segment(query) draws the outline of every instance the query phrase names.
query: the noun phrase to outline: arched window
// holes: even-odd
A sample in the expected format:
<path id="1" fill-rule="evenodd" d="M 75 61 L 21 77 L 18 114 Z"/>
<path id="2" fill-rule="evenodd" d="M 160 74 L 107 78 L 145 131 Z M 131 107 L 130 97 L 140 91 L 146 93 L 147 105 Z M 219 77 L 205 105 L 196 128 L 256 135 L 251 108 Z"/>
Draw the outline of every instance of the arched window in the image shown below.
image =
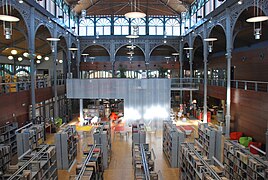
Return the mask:
<path id="1" fill-rule="evenodd" d="M 163 18 L 149 18 L 149 35 L 163 35 L 164 33 L 164 29 Z"/>
<path id="2" fill-rule="evenodd" d="M 100 35 L 111 35 L 111 23 L 110 18 L 98 18 L 96 24 L 96 32 Z"/>
<path id="3" fill-rule="evenodd" d="M 129 23 L 127 19 L 125 18 L 124 18 L 119 17 L 115 19 L 114 26 L 114 35 L 128 35 L 129 33 Z"/>
<path id="4" fill-rule="evenodd" d="M 93 19 L 89 18 L 87 18 L 85 19 L 80 21 L 79 26 L 79 35 L 82 36 L 94 36 L 94 24 Z"/>
<path id="5" fill-rule="evenodd" d="M 146 24 L 145 19 L 140 19 L 140 18 L 138 19 L 133 19 L 131 22 L 131 31 L 133 34 L 133 26 L 138 26 L 139 28 L 139 33 L 137 34 L 142 35 L 146 35 Z"/>
<path id="6" fill-rule="evenodd" d="M 169 19 L 167 20 L 165 26 L 166 24 L 166 30 L 165 28 L 166 32 L 166 35 L 173 36 L 179 36 L 180 34 L 180 24 L 178 20 L 179 19 L 171 18 L 173 19 Z"/>

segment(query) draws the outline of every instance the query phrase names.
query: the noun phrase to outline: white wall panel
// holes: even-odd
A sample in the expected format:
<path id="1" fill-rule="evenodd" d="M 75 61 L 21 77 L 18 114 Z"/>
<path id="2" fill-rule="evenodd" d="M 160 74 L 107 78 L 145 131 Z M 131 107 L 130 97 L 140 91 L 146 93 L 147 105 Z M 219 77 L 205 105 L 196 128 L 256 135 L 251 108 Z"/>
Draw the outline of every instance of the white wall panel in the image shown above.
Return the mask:
<path id="1" fill-rule="evenodd" d="M 124 112 L 125 118 L 128 123 L 133 123 L 134 121 L 138 121 L 143 122 L 157 128 L 162 127 L 162 121 L 168 119 L 169 119 L 170 105 L 171 89 L 170 91 L 171 83 L 170 79 L 67 79 L 67 97 L 73 99 L 116 99 L 124 99 Z"/>

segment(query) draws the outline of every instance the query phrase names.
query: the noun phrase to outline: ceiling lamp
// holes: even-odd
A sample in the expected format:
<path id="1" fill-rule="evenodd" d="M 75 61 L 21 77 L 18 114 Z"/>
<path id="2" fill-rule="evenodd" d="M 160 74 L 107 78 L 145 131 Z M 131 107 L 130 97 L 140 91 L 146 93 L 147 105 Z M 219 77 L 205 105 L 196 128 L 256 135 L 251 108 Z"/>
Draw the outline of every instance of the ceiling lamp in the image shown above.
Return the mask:
<path id="1" fill-rule="evenodd" d="M 254 23 L 254 35 L 256 40 L 260 39 L 261 38 L 262 24 L 263 21 L 267 21 L 268 20 L 268 16 L 266 16 L 262 15 L 261 5 L 260 5 L 258 0 L 254 0 L 254 17 L 249 18 L 245 21 L 251 23 Z"/>
<path id="2" fill-rule="evenodd" d="M 86 62 L 87 58 L 89 55 L 90 54 L 84 53 L 82 54 L 81 54 L 84 58 L 84 62 Z"/>
<path id="3" fill-rule="evenodd" d="M 39 64 L 42 62 L 38 59 L 37 61 L 36 59 L 36 63 Z"/>
<path id="4" fill-rule="evenodd" d="M 37 55 L 37 59 L 41 60 L 42 58 L 42 56 L 41 55 Z"/>
<path id="5" fill-rule="evenodd" d="M 84 20 L 85 20 L 86 14 L 87 13 L 86 10 L 82 9 L 84 10 L 81 10 L 81 19 Z"/>
<path id="6" fill-rule="evenodd" d="M 68 51 L 71 51 L 72 57 L 74 60 L 75 56 L 75 52 L 78 51 L 78 48 L 74 47 L 72 47 L 68 49 L 70 50 Z"/>
<path id="7" fill-rule="evenodd" d="M 19 62 L 23 61 L 23 58 L 22 57 L 18 57 L 18 61 L 21 61 Z"/>
<path id="8" fill-rule="evenodd" d="M 243 0 L 239 0 L 238 3 L 240 5 L 244 4 L 243 3 Z"/>
<path id="9" fill-rule="evenodd" d="M 48 41 L 50 41 L 51 45 L 51 51 L 54 52 L 55 52 L 55 46 L 58 41 L 60 41 L 60 39 L 59 38 L 55 38 L 51 37 L 46 39 Z"/>
<path id="10" fill-rule="evenodd" d="M 44 59 L 46 61 L 50 60 L 48 59 L 50 58 L 46 56 Z"/>
<path id="11" fill-rule="evenodd" d="M 12 33 L 12 23 L 14 22 L 18 22 L 19 20 L 20 19 L 16 17 L 11 15 L 12 13 L 12 7 L 8 5 L 8 0 L 3 0 L 2 3 L 3 7 L 2 5 L 2 12 L 3 12 L 1 16 L 0 14 L 0 20 L 3 21 L 3 29 L 5 37 L 5 39 L 11 39 Z"/>
<path id="12" fill-rule="evenodd" d="M 133 49 L 137 47 L 133 45 L 129 45 L 127 46 L 126 47 L 126 48 L 134 50 Z"/>
<path id="13" fill-rule="evenodd" d="M 190 47 L 185 47 L 184 50 L 186 50 L 186 54 L 187 58 L 190 58 L 190 53 L 188 52 L 194 48 Z"/>
<path id="14" fill-rule="evenodd" d="M 174 56 L 174 60 L 176 63 L 177 59 L 177 56 L 179 56 L 179 53 L 177 52 L 175 52 L 170 55 Z"/>
<path id="15" fill-rule="evenodd" d="M 169 63 L 170 57 L 168 55 L 166 58 L 165 56 L 166 62 L 168 65 Z"/>
<path id="16" fill-rule="evenodd" d="M 18 51 L 17 53 L 17 50 L 13 49 L 12 51 L 11 49 L 11 54 L 13 55 L 17 55 Z"/>
<path id="17" fill-rule="evenodd" d="M 143 18 L 147 15 L 145 13 L 141 12 L 142 11 L 138 8 L 137 3 L 137 1 L 136 0 L 132 0 L 130 5 L 131 7 L 131 11 L 125 14 L 125 17 L 128 18 Z"/>
<path id="18" fill-rule="evenodd" d="M 23 55 L 24 57 L 28 57 L 29 55 L 29 53 L 28 52 L 24 52 Z"/>
<path id="19" fill-rule="evenodd" d="M 135 39 L 140 37 L 137 35 L 127 35 L 126 38 L 131 39 Z"/>
<path id="20" fill-rule="evenodd" d="M 14 57 L 10 55 L 11 56 L 8 56 L 9 61 L 10 60 L 13 60 L 14 58 Z"/>
<path id="21" fill-rule="evenodd" d="M 89 58 L 91 62 L 91 64 L 93 64 L 95 59 L 95 57 L 89 57 Z"/>
<path id="22" fill-rule="evenodd" d="M 127 52 L 128 55 L 134 55 L 134 52 L 132 51 Z"/>
<path id="23" fill-rule="evenodd" d="M 170 54 L 174 56 L 179 56 L 179 53 L 177 52 Z"/>
<path id="24" fill-rule="evenodd" d="M 68 49 L 71 51 L 77 51 L 78 49 L 79 48 L 72 47 Z"/>
<path id="25" fill-rule="evenodd" d="M 208 42 L 208 51 L 211 53 L 213 50 L 213 42 L 217 40 L 217 38 L 205 38 L 204 41 L 207 42 Z"/>
<path id="26" fill-rule="evenodd" d="M 63 60 L 61 59 L 58 61 L 61 65 L 63 62 Z"/>

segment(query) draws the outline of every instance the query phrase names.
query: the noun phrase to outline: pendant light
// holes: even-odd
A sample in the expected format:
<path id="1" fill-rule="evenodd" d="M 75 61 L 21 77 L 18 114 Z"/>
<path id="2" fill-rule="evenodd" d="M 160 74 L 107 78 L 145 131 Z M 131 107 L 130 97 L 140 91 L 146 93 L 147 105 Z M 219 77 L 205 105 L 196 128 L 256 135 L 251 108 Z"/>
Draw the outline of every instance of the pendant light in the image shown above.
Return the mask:
<path id="1" fill-rule="evenodd" d="M 186 50 L 186 54 L 187 58 L 190 58 L 190 52 L 188 52 L 194 48 L 190 47 L 185 47 L 184 50 Z"/>
<path id="2" fill-rule="evenodd" d="M 260 5 L 258 0 L 254 0 L 254 17 L 249 18 L 245 21 L 251 23 L 254 23 L 254 35 L 256 40 L 257 38 L 257 40 L 261 38 L 262 24 L 263 21 L 267 21 L 268 20 L 268 16 L 265 16 L 261 14 L 263 12 L 260 10 L 261 6 L 262 5 Z"/>
<path id="3" fill-rule="evenodd" d="M 137 0 L 132 0 L 130 5 L 131 7 L 131 11 L 125 14 L 125 17 L 128 18 L 143 18 L 147 15 L 141 11 L 138 7 L 137 4 Z M 137 11 L 138 10 L 140 11 Z"/>
<path id="4" fill-rule="evenodd" d="M 207 42 L 208 42 L 208 51 L 211 53 L 213 50 L 213 42 L 217 40 L 217 38 L 205 38 L 204 41 Z"/>
<path id="5" fill-rule="evenodd" d="M 8 5 L 8 1 L 7 0 L 3 0 L 2 3 L 2 13 L 4 14 L 0 15 L 0 20 L 3 21 L 3 27 L 5 38 L 6 39 L 11 39 L 12 33 L 12 23 L 14 22 L 18 22 L 19 20 L 20 19 L 16 17 L 11 15 L 12 13 L 12 7 Z"/>

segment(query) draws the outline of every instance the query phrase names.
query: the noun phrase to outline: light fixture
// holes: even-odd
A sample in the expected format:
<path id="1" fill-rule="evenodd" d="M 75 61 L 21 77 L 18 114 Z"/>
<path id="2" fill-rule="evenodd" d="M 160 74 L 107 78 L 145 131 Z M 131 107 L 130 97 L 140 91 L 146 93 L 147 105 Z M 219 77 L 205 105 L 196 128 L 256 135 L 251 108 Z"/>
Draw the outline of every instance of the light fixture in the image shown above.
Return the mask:
<path id="1" fill-rule="evenodd" d="M 61 64 L 62 62 L 63 64 L 63 60 L 61 58 L 58 62 Z"/>
<path id="2" fill-rule="evenodd" d="M 127 52 L 128 55 L 134 55 L 134 52 L 132 51 Z"/>
<path id="3" fill-rule="evenodd" d="M 186 12 L 181 12 L 181 21 L 184 23 L 186 20 Z"/>
<path id="4" fill-rule="evenodd" d="M 38 59 L 37 61 L 36 59 L 36 63 L 39 64 L 42 62 Z"/>
<path id="5" fill-rule="evenodd" d="M 88 61 L 87 60 L 87 56 L 88 56 L 90 55 L 86 53 L 82 53 L 84 54 L 80 54 L 84 57 L 84 62 Z"/>
<path id="6" fill-rule="evenodd" d="M 254 17 L 249 18 L 245 21 L 251 23 L 254 23 L 254 35 L 256 40 L 257 38 L 257 40 L 261 38 L 262 24 L 263 21 L 267 21 L 268 20 L 268 16 L 262 15 L 261 5 L 259 5 L 259 1 L 258 0 L 254 0 Z"/>
<path id="7" fill-rule="evenodd" d="M 179 53 L 177 52 L 175 52 L 170 55 L 174 56 L 174 60 L 176 63 L 177 59 L 177 56 L 179 56 Z"/>
<path id="8" fill-rule="evenodd" d="M 243 4 L 243 0 L 239 0 L 238 3 L 239 5 Z"/>
<path id="9" fill-rule="evenodd" d="M 168 55 L 166 58 L 165 56 L 166 62 L 168 65 L 169 63 L 170 57 Z"/>
<path id="10" fill-rule="evenodd" d="M 186 54 L 187 58 L 190 58 L 190 52 L 188 52 L 194 48 L 190 47 L 185 47 L 184 50 L 186 50 Z"/>
<path id="11" fill-rule="evenodd" d="M 36 58 L 40 60 L 42 59 L 42 56 L 41 55 L 37 55 L 37 57 Z"/>
<path id="12" fill-rule="evenodd" d="M 12 23 L 14 22 L 18 22 L 19 20 L 20 19 L 16 17 L 11 15 L 12 13 L 12 7 L 9 5 L 8 0 L 3 0 L 2 3 L 3 6 L 2 7 L 3 12 L 1 16 L 0 14 L 0 20 L 3 21 L 3 28 L 5 39 L 9 40 L 10 38 L 11 40 L 12 32 Z"/>
<path id="13" fill-rule="evenodd" d="M 91 64 L 93 64 L 95 59 L 95 57 L 89 57 L 89 58 L 91 62 Z"/>
<path id="14" fill-rule="evenodd" d="M 135 39 L 140 37 L 137 35 L 127 35 L 126 38 L 131 39 Z"/>
<path id="15" fill-rule="evenodd" d="M 179 53 L 177 52 L 170 54 L 174 56 L 179 56 Z"/>
<path id="16" fill-rule="evenodd" d="M 133 49 L 137 47 L 133 45 L 127 45 L 126 48 L 134 50 Z"/>
<path id="17" fill-rule="evenodd" d="M 50 58 L 46 56 L 44 59 L 46 61 L 50 60 L 48 59 Z"/>
<path id="18" fill-rule="evenodd" d="M 99 39 L 99 32 L 96 32 L 96 39 Z"/>
<path id="19" fill-rule="evenodd" d="M 17 2 L 22 3 L 23 3 L 23 0 L 20 0 Z"/>
<path id="20" fill-rule="evenodd" d="M 84 10 L 81 10 L 81 19 L 84 20 L 85 20 L 86 14 L 86 10 L 82 9 Z"/>
<path id="21" fill-rule="evenodd" d="M 163 43 L 167 43 L 167 39 L 166 41 L 167 36 L 167 32 L 165 30 L 164 33 L 164 38 Z"/>
<path id="22" fill-rule="evenodd" d="M 55 42 L 60 41 L 60 39 L 59 38 L 55 38 L 51 37 L 52 38 L 48 38 L 45 40 Z"/>
<path id="23" fill-rule="evenodd" d="M 71 52 L 73 60 L 75 57 L 75 52 L 78 51 L 78 48 L 74 47 L 69 48 L 69 49 Z"/>
<path id="24" fill-rule="evenodd" d="M 24 52 L 23 55 L 25 57 L 29 57 L 29 53 L 28 52 Z"/>
<path id="25" fill-rule="evenodd" d="M 22 57 L 18 57 L 18 61 L 21 61 L 19 62 L 23 61 L 23 58 Z"/>
<path id="26" fill-rule="evenodd" d="M 217 40 L 217 38 L 205 38 L 204 41 L 207 42 L 208 42 L 208 51 L 211 53 L 213 50 L 213 42 Z"/>
<path id="27" fill-rule="evenodd" d="M 10 60 L 13 60 L 14 58 L 14 57 L 10 55 L 11 56 L 8 56 L 9 61 Z"/>
<path id="28" fill-rule="evenodd" d="M 79 48 L 72 47 L 68 49 L 71 51 L 77 51 L 78 49 Z"/>
<path id="29" fill-rule="evenodd" d="M 6 22 L 18 22 L 19 20 L 20 19 L 14 16 L 6 15 L 0 15 L 0 20 Z"/>
<path id="30" fill-rule="evenodd" d="M 131 11 L 125 14 L 125 17 L 128 18 L 143 18 L 147 15 L 145 13 L 141 12 L 142 11 L 138 8 L 137 3 L 137 1 L 136 0 L 132 0 L 130 4 L 131 8 Z M 140 11 L 137 11 L 138 10 Z"/>
<path id="31" fill-rule="evenodd" d="M 11 49 L 11 54 L 13 55 L 17 55 L 18 51 L 17 53 L 17 50 L 13 49 L 12 51 Z"/>
<path id="32" fill-rule="evenodd" d="M 61 40 L 59 38 L 55 38 L 51 37 L 46 39 L 48 41 L 50 41 L 51 45 L 51 51 L 54 52 L 55 52 L 55 44 L 56 46 L 55 42 L 56 43 Z"/>

